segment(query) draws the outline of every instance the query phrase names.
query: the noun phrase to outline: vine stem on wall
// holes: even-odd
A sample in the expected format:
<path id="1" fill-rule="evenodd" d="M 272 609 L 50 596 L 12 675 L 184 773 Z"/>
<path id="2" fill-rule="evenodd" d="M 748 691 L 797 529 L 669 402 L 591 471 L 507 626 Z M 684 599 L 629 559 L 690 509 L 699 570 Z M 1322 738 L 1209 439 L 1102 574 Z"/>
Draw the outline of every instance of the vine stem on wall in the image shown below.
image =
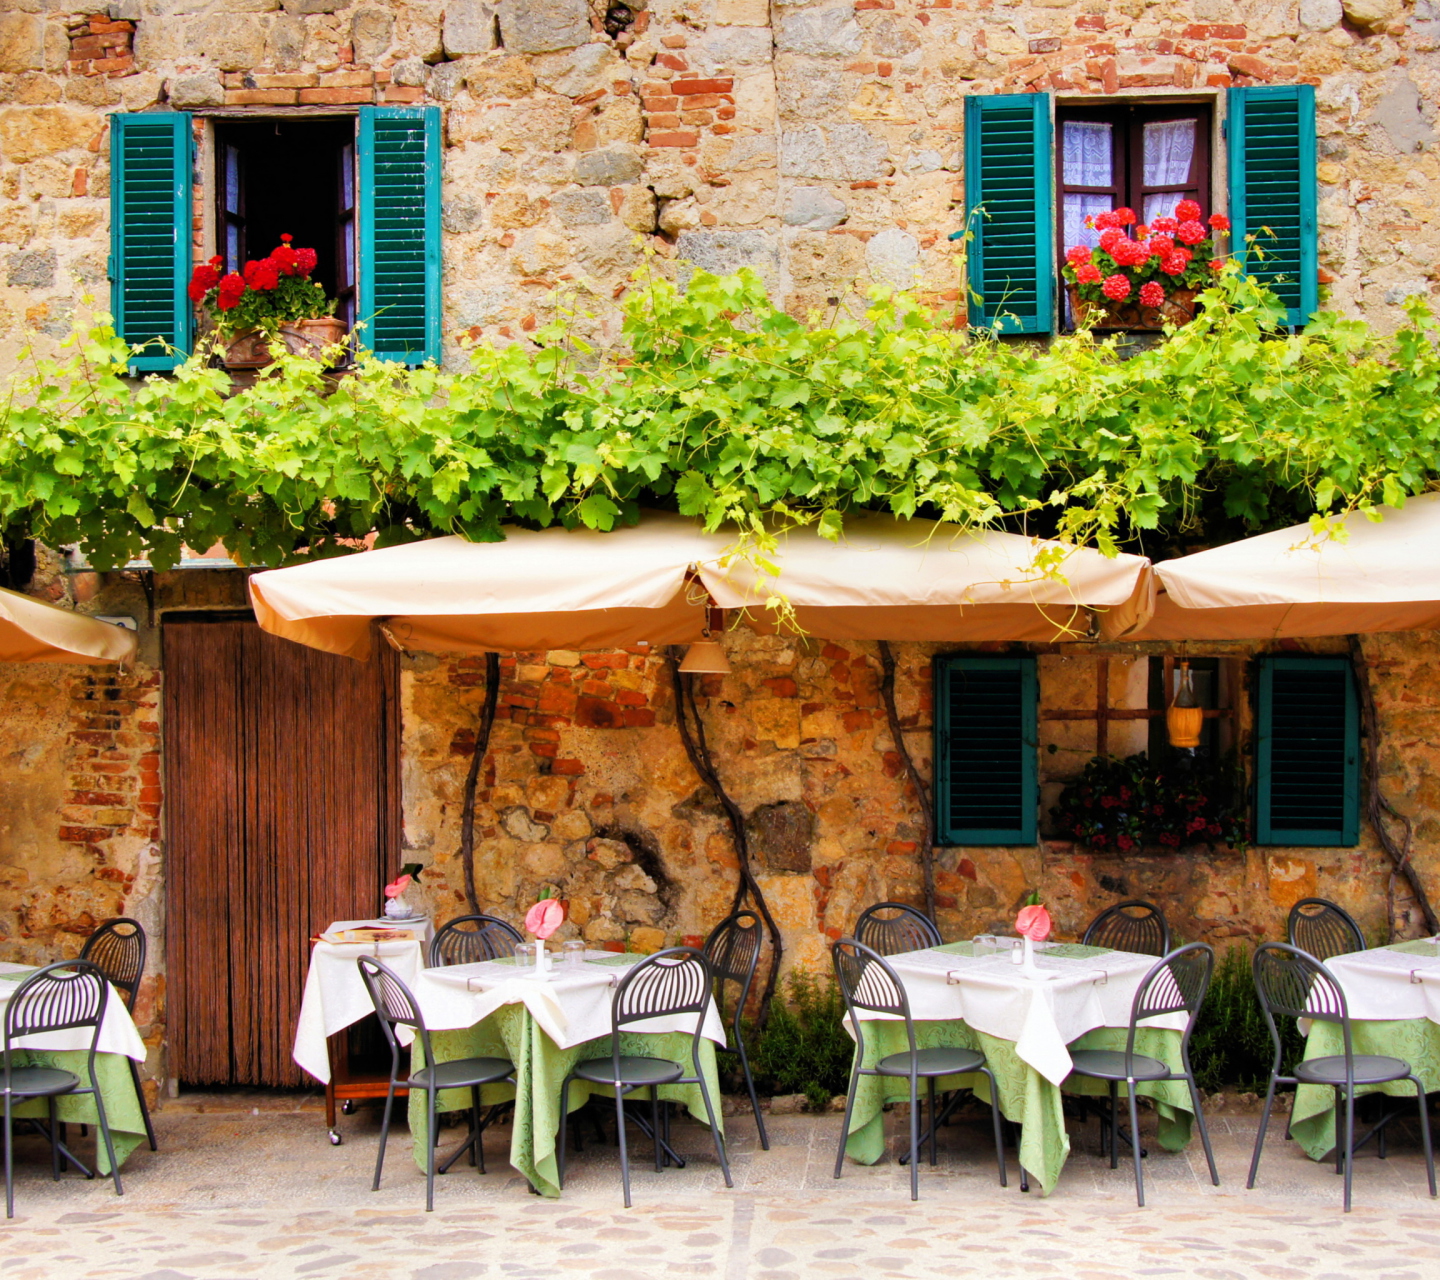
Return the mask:
<path id="1" fill-rule="evenodd" d="M 486 693 L 473 753 L 466 776 L 463 791 L 459 853 L 462 865 L 466 901 L 472 914 L 479 914 L 481 910 L 476 890 L 474 860 L 474 830 L 476 797 L 479 775 L 488 746 L 497 710 L 500 681 L 499 653 L 489 652 L 485 654 L 486 664 Z"/>
<path id="2" fill-rule="evenodd" d="M 1356 677 L 1366 742 L 1366 813 L 1379 841 L 1394 864 L 1392 875 L 1404 876 L 1425 919 L 1428 932 L 1432 935 L 1440 933 L 1440 922 L 1411 857 L 1413 841 L 1413 825 L 1410 819 L 1396 808 L 1381 790 L 1379 754 L 1380 745 L 1379 718 L 1369 667 L 1359 635 L 1351 635 L 1349 639 L 1352 664 Z M 1389 923 L 1393 938 L 1393 910 Z M 1396 837 L 1392 824 L 1399 828 L 1400 836 Z"/>
<path id="3" fill-rule="evenodd" d="M 694 677 L 680 671 L 676 652 L 672 649 L 665 654 L 675 696 L 677 727 L 687 756 L 700 779 L 721 804 L 729 823 L 739 866 L 739 877 L 730 910 L 732 914 L 743 906 L 748 896 L 764 924 L 772 945 L 772 958 L 758 1006 L 757 1025 L 763 1030 L 777 982 L 783 950 L 782 936 L 751 868 L 749 845 L 743 813 L 725 789 L 715 767 L 694 693 Z"/>
<path id="4" fill-rule="evenodd" d="M 933 922 L 936 916 L 936 900 L 934 858 L 936 840 L 934 814 L 931 803 L 929 790 L 920 774 L 906 743 L 899 720 L 895 699 L 895 661 L 889 642 L 880 639 L 878 646 L 882 672 L 880 691 L 895 748 L 903 762 L 907 776 L 915 793 L 923 824 L 923 842 L 921 848 L 921 864 L 926 912 Z"/>

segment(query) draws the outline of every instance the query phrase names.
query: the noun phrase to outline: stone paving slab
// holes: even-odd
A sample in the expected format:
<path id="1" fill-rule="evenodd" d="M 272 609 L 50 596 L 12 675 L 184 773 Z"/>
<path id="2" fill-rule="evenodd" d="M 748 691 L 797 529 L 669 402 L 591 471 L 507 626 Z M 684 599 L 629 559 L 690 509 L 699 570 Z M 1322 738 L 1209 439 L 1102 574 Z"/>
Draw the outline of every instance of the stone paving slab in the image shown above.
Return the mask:
<path id="1" fill-rule="evenodd" d="M 1211 1120 L 1223 1186 L 1210 1186 L 1199 1150 L 1173 1156 L 1155 1148 L 1146 1160 L 1147 1208 L 1136 1208 L 1129 1167 L 1112 1170 L 1097 1154 L 1095 1123 L 1072 1128 L 1073 1156 L 1053 1196 L 1021 1195 L 1012 1162 L 1010 1189 L 999 1188 L 983 1116 L 945 1129 L 938 1168 L 922 1167 L 920 1202 L 908 1199 L 908 1172 L 890 1157 L 870 1169 L 847 1163 L 840 1181 L 832 1179 L 838 1116 L 772 1116 L 772 1151 L 761 1152 L 745 1117 L 731 1119 L 735 1189 L 725 1189 L 702 1128 L 677 1122 L 674 1140 L 690 1165 L 656 1175 L 642 1141 L 632 1148 L 635 1208 L 622 1208 L 617 1149 L 588 1137 L 560 1201 L 540 1201 L 506 1163 L 507 1128 L 488 1134 L 486 1176 L 460 1166 L 437 1182 L 436 1213 L 423 1213 L 423 1177 L 408 1158 L 408 1132 L 392 1134 L 381 1192 L 369 1192 L 379 1125 L 373 1108 L 344 1119 L 345 1145 L 331 1148 L 313 1107 L 237 1097 L 168 1107 L 157 1115 L 161 1152 L 140 1151 L 127 1163 L 124 1198 L 72 1174 L 54 1184 L 42 1148 L 31 1139 L 17 1143 L 17 1218 L 0 1227 L 0 1280 L 268 1280 L 272 1277 L 343 1277 L 347 1280 L 532 1280 L 563 1275 L 602 1280 L 672 1280 L 679 1275 L 761 1280 L 975 1277 L 1082 1280 L 1174 1276 L 1218 1280 L 1440 1280 L 1440 1206 L 1428 1198 L 1415 1134 L 1397 1126 L 1387 1161 L 1367 1151 L 1356 1164 L 1356 1211 L 1341 1215 L 1339 1182 L 1331 1168 L 1308 1161 L 1275 1123 L 1256 1191 L 1243 1190 L 1256 1118 L 1223 1114 Z"/>

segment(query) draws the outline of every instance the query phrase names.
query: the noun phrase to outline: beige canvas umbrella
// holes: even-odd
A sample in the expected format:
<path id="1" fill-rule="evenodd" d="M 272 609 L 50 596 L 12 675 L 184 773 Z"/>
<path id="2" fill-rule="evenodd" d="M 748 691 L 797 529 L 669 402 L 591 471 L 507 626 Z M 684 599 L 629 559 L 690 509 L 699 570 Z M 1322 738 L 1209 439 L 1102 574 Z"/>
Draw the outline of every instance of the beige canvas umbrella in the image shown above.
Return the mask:
<path id="1" fill-rule="evenodd" d="M 18 662 L 93 663 L 125 662 L 133 659 L 136 649 L 136 636 L 124 628 L 58 607 L 11 590 L 0 589 L 0 661 Z"/>
<path id="2" fill-rule="evenodd" d="M 1148 560 L 1130 555 L 1108 559 L 1089 549 L 1060 548 L 1059 578 L 1037 570 L 1037 554 L 1058 545 L 997 531 L 965 532 L 934 523 L 865 515 L 848 522 L 840 542 L 828 541 L 809 527 L 783 536 L 774 559 L 781 571 L 776 579 L 735 551 L 734 534 L 705 534 L 685 517 L 652 513 L 637 526 L 610 532 L 511 529 L 502 543 L 471 543 L 448 537 L 259 573 L 249 583 L 257 619 L 264 629 L 314 647 L 362 659 L 370 653 L 370 622 L 383 618 L 396 642 L 408 649 L 462 652 L 605 648 L 638 643 L 693 643 L 704 634 L 707 604 L 742 610 L 757 629 L 772 630 L 782 617 L 764 606 L 772 594 L 788 597 L 799 627 L 820 639 L 1051 640 L 1084 635 L 1097 615 L 1124 627 L 1149 610 Z"/>
<path id="3" fill-rule="evenodd" d="M 1126 639 L 1189 640 L 1269 639 L 1440 628 L 1440 494 L 1426 494 L 1409 500 L 1403 509 L 1384 508 L 1379 523 L 1357 513 L 1344 518 L 1345 538 L 1316 537 L 1306 524 L 1272 532 L 1156 565 L 1155 570 L 1162 587 L 1152 619 L 1127 635 Z"/>

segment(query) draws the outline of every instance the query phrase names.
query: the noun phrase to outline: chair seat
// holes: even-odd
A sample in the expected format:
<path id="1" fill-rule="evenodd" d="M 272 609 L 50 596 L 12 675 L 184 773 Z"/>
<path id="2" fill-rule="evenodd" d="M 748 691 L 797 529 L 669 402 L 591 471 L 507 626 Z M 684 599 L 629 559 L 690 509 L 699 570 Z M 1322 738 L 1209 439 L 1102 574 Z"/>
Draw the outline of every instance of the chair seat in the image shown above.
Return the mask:
<path id="1" fill-rule="evenodd" d="M 621 1056 L 619 1060 L 620 1080 L 615 1079 L 615 1064 L 613 1058 L 588 1060 L 577 1064 L 572 1073 L 574 1077 L 598 1084 L 634 1086 L 657 1085 L 670 1083 L 684 1076 L 684 1068 L 668 1060 L 649 1057 Z"/>
<path id="2" fill-rule="evenodd" d="M 1356 1054 L 1353 1058 L 1355 1084 L 1376 1084 L 1404 1078 L 1410 1074 L 1410 1064 L 1400 1059 L 1386 1056 Z M 1345 1084 L 1345 1059 L 1343 1055 L 1333 1055 L 1314 1059 L 1297 1064 L 1295 1071 L 1296 1078 L 1304 1082 L 1329 1086 Z"/>
<path id="3" fill-rule="evenodd" d="M 60 1069 L 48 1067 L 13 1067 L 11 1073 L 11 1084 L 10 1093 L 12 1097 L 32 1097 L 51 1096 L 70 1092 L 80 1087 L 80 1078 L 73 1073 Z M 3 1085 L 0 1085 L 0 1096 L 4 1093 Z"/>
<path id="4" fill-rule="evenodd" d="M 1125 1081 L 1131 1074 L 1135 1080 L 1161 1080 L 1170 1078 L 1171 1072 L 1166 1064 L 1156 1059 L 1138 1054 L 1133 1055 L 1130 1061 L 1133 1070 L 1127 1071 L 1126 1053 L 1116 1050 L 1076 1050 L 1071 1053 L 1073 1074 L 1099 1079 Z"/>
<path id="5" fill-rule="evenodd" d="M 423 1068 L 413 1074 L 407 1083 L 421 1089 L 433 1087 L 442 1089 L 464 1087 L 493 1083 L 511 1077 L 515 1070 L 513 1064 L 507 1060 L 493 1057 L 474 1057 L 454 1060 Z"/>
<path id="6" fill-rule="evenodd" d="M 915 1055 L 916 1067 L 915 1074 L 920 1077 L 936 1077 L 976 1071 L 985 1065 L 984 1053 L 971 1049 L 952 1047 L 918 1049 Z M 907 1050 L 884 1057 L 875 1066 L 874 1071 L 887 1076 L 910 1076 L 912 1057 Z"/>

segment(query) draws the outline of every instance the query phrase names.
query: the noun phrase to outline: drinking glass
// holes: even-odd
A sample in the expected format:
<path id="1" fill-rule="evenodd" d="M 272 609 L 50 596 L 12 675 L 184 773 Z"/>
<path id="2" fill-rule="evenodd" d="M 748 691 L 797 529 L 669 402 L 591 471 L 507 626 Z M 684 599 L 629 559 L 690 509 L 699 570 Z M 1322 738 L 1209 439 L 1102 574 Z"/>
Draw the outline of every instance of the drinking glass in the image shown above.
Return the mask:
<path id="1" fill-rule="evenodd" d="M 563 942 L 562 949 L 562 963 L 569 967 L 578 966 L 584 962 L 585 957 L 586 945 L 583 940 L 571 939 Z"/>
<path id="2" fill-rule="evenodd" d="M 520 968 L 530 968 L 534 966 L 535 960 L 534 944 L 523 942 L 516 945 L 514 949 L 515 965 Z"/>
<path id="3" fill-rule="evenodd" d="M 993 955 L 997 949 L 997 937 L 992 934 L 981 934 L 974 937 L 972 947 L 972 955 L 977 958 Z"/>

